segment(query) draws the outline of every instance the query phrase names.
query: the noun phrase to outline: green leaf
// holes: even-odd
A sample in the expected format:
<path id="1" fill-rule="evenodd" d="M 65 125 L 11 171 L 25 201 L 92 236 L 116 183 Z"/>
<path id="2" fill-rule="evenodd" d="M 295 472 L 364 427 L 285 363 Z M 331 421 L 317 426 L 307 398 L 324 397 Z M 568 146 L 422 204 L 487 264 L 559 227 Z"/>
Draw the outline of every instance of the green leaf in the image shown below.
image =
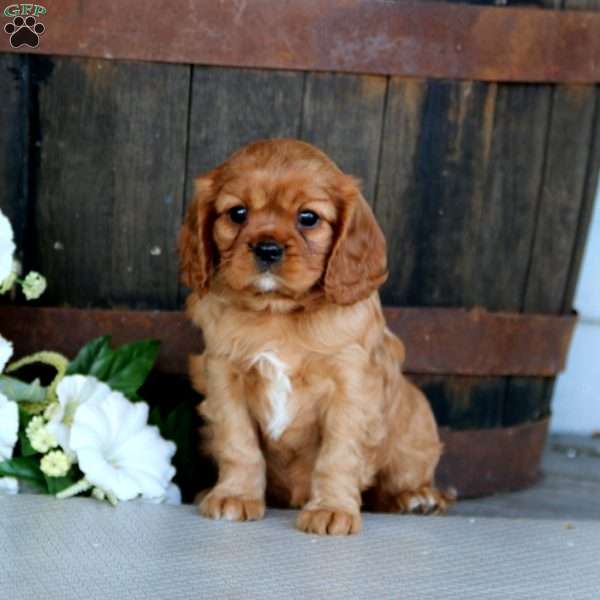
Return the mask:
<path id="1" fill-rule="evenodd" d="M 154 365 L 160 348 L 160 342 L 156 340 L 145 340 L 122 346 L 115 351 L 108 375 L 105 381 L 112 388 L 120 391 L 129 396 L 134 395 L 144 382 Z"/>
<path id="2" fill-rule="evenodd" d="M 33 416 L 29 414 L 20 406 L 19 407 L 19 429 L 25 431 L 26 428 L 33 417 Z"/>
<path id="3" fill-rule="evenodd" d="M 164 423 L 161 414 L 159 406 L 155 405 L 155 406 L 151 408 L 149 415 L 148 421 L 149 423 L 157 426 L 162 433 L 164 427 Z"/>
<path id="4" fill-rule="evenodd" d="M 182 402 L 177 406 L 163 419 L 157 407 L 154 407 L 149 418 L 149 422 L 157 426 L 162 436 L 166 439 L 175 442 L 177 449 L 177 454 L 181 457 L 192 455 L 190 440 L 190 434 L 192 430 L 193 408 L 187 402 Z"/>
<path id="5" fill-rule="evenodd" d="M 52 477 L 44 475 L 45 480 L 49 494 L 55 495 L 74 484 L 76 482 L 76 478 L 70 475 L 65 476 L 61 477 Z"/>
<path id="6" fill-rule="evenodd" d="M 26 402 L 20 401 L 20 409 L 21 407 L 25 413 L 32 415 L 38 415 L 44 412 L 48 405 L 46 402 L 40 403 L 30 402 Z"/>
<path id="7" fill-rule="evenodd" d="M 112 351 L 110 348 L 110 336 L 106 335 L 95 339 L 83 346 L 75 358 L 71 361 L 67 370 L 67 375 L 76 374 L 92 374 L 95 364 L 103 363 L 107 356 L 112 356 Z M 96 371 L 100 370 L 96 365 Z"/>
<path id="8" fill-rule="evenodd" d="M 21 454 L 26 457 L 32 456 L 38 453 L 31 445 L 29 439 L 24 431 L 19 431 L 19 437 Z"/>
<path id="9" fill-rule="evenodd" d="M 23 405 L 19 405 L 19 431 L 20 455 L 28 457 L 28 456 L 32 456 L 38 453 L 31 445 L 26 433 L 27 426 L 33 417 L 33 415 L 27 412 Z"/>
<path id="10" fill-rule="evenodd" d="M 5 370 L 6 373 L 17 371 L 23 367 L 39 363 L 53 367 L 56 371 L 56 375 L 46 390 L 46 400 L 49 401 L 56 399 L 55 392 L 56 386 L 66 373 L 69 362 L 67 358 L 60 353 L 49 351 L 41 351 L 30 355 L 25 356 L 18 360 L 11 363 Z"/>
<path id="11" fill-rule="evenodd" d="M 115 350 L 111 350 L 109 335 L 96 339 L 84 346 L 78 355 L 70 364 L 68 374 L 77 373 L 87 375 L 91 375 L 108 384 L 112 389 L 120 391 L 134 401 L 141 399 L 136 393 L 144 382 L 153 367 L 159 352 L 160 342 L 156 340 L 145 340 L 124 345 Z"/>
<path id="12" fill-rule="evenodd" d="M 0 462 L 0 476 L 14 477 L 21 480 L 25 480 L 34 487 L 44 492 L 48 492 L 45 479 L 38 462 L 35 458 L 29 457 L 16 457 L 11 459 Z"/>
<path id="13" fill-rule="evenodd" d="M 25 383 L 15 378 L 4 375 L 0 375 L 0 392 L 10 399 L 19 402 L 44 403 L 46 399 L 46 390 L 37 379 L 31 383 Z"/>

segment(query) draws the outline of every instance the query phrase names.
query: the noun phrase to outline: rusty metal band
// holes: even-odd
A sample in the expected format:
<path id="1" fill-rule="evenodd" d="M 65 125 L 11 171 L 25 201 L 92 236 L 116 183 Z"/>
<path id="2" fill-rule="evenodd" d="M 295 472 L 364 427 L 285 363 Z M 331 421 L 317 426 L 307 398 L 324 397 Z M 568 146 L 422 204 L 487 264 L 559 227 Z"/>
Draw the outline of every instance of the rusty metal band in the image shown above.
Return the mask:
<path id="1" fill-rule="evenodd" d="M 407 353 L 404 370 L 409 373 L 466 375 L 475 376 L 553 376 L 563 370 L 576 317 L 486 312 L 482 310 L 386 307 L 384 311 L 388 325 L 405 343 Z M 147 338 L 157 338 L 163 343 L 157 367 L 166 373 L 184 373 L 187 369 L 187 355 L 203 350 L 202 334 L 189 323 L 182 311 L 141 311 L 1 306 L 0 311 L 0 333 L 14 342 L 17 356 L 45 349 L 53 349 L 72 357 L 84 343 L 100 335 L 111 333 L 116 344 Z"/>
<path id="2" fill-rule="evenodd" d="M 591 83 L 600 81 L 600 13 L 474 6 L 423 1 L 360 0 L 304 0 L 297 2 L 262 0 L 243 2 L 236 0 L 200 0 L 186 3 L 170 0 L 55 0 L 45 4 L 46 14 L 38 17 L 46 28 L 36 49 L 23 46 L 11 48 L 8 35 L 0 34 L 0 51 L 10 51 L 103 58 L 246 67 L 307 70 L 492 81 L 569 82 Z M 4 15 L 2 28 L 12 17 Z"/>
<path id="3" fill-rule="evenodd" d="M 540 464 L 549 425 L 548 419 L 506 428 L 461 430 L 455 431 L 444 427 L 439 430 L 444 446 L 444 451 L 436 473 L 436 481 L 443 490 L 453 487 L 461 498 L 482 496 L 503 491 L 515 490 L 535 483 L 540 476 Z"/>

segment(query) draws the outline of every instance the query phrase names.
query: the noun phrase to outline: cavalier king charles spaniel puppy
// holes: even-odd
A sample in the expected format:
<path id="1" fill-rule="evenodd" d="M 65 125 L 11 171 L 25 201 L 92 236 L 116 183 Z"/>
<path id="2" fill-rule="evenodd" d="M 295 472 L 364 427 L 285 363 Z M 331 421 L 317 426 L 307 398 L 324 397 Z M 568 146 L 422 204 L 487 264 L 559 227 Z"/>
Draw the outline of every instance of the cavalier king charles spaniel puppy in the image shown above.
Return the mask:
<path id="1" fill-rule="evenodd" d="M 179 245 L 182 280 L 192 291 L 187 300 L 188 317 L 203 330 L 205 352 L 189 359 L 193 387 L 206 396 L 198 410 L 205 420 L 205 446 L 218 465 L 218 483 L 202 499 L 198 510 L 206 517 L 250 521 L 264 516 L 266 499 L 278 505 L 302 508 L 297 519 L 298 529 L 317 534 L 351 534 L 361 530 L 361 503 L 376 511 L 443 512 L 451 498 L 435 489 L 433 480 L 441 449 L 436 424 L 426 397 L 401 374 L 405 347 L 386 327 L 377 290 L 387 277 L 385 240 L 355 178 L 344 174 L 325 154 L 307 143 L 289 139 L 260 140 L 237 151 L 226 162 L 195 180 L 195 194 L 181 230 Z"/>

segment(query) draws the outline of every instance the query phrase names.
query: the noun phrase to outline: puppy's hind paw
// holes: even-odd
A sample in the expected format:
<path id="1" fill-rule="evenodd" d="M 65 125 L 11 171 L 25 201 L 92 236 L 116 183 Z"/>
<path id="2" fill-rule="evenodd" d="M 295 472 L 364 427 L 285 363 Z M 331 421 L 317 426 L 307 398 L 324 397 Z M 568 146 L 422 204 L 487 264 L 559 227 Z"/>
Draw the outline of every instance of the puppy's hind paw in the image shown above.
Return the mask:
<path id="1" fill-rule="evenodd" d="M 297 528 L 304 532 L 322 535 L 347 535 L 357 533 L 362 529 L 362 522 L 360 514 L 352 514 L 341 510 L 325 509 L 318 509 L 306 510 L 301 511 L 297 519 L 296 524 Z"/>
<path id="2" fill-rule="evenodd" d="M 199 505 L 199 511 L 203 516 L 214 519 L 222 519 L 234 521 L 249 521 L 262 519 L 265 512 L 265 502 L 261 499 L 238 496 L 231 496 L 221 495 L 217 493 L 211 492 L 203 498 Z"/>
<path id="3" fill-rule="evenodd" d="M 456 499 L 456 491 L 442 492 L 432 487 L 427 486 L 415 491 L 411 491 L 401 492 L 397 499 L 398 509 L 400 512 L 417 514 L 443 514 L 447 512 L 448 508 Z"/>

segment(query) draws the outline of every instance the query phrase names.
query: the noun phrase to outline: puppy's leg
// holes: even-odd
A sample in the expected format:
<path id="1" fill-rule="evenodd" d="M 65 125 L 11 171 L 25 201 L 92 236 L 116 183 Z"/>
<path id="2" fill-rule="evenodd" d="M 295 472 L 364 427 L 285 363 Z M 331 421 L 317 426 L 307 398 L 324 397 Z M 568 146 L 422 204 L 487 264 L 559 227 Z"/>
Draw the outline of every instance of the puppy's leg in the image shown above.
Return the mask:
<path id="1" fill-rule="evenodd" d="M 363 470 L 364 459 L 362 450 L 361 417 L 354 408 L 353 403 L 339 399 L 328 408 L 321 425 L 322 442 L 312 475 L 311 494 L 308 502 L 298 516 L 297 527 L 302 531 L 319 534 L 345 535 L 359 532 L 362 526 L 360 511 L 360 475 Z"/>
<path id="2" fill-rule="evenodd" d="M 245 401 L 240 377 L 223 361 L 206 358 L 206 368 L 210 376 L 206 380 L 207 392 L 206 400 L 199 407 L 200 414 L 207 420 L 208 448 L 218 464 L 219 475 L 217 485 L 200 501 L 199 510 L 204 516 L 216 519 L 241 520 L 255 520 L 264 517 L 265 501 L 266 474 L 265 461 L 259 445 L 256 430 Z"/>
<path id="3" fill-rule="evenodd" d="M 206 394 L 206 387 L 205 366 L 206 358 L 204 354 L 193 354 L 189 356 L 188 363 L 188 371 L 190 375 L 191 382 L 194 390 L 203 395 Z"/>
<path id="4" fill-rule="evenodd" d="M 402 395 L 399 400 L 407 410 L 398 412 L 389 432 L 389 439 L 386 445 L 383 469 L 378 473 L 376 486 L 372 498 L 373 509 L 379 511 L 426 514 L 446 512 L 447 508 L 455 499 L 453 494 L 438 491 L 433 483 L 435 470 L 439 461 L 442 447 L 439 441 L 436 424 L 427 401 L 422 392 L 405 378 L 400 387 Z"/>

